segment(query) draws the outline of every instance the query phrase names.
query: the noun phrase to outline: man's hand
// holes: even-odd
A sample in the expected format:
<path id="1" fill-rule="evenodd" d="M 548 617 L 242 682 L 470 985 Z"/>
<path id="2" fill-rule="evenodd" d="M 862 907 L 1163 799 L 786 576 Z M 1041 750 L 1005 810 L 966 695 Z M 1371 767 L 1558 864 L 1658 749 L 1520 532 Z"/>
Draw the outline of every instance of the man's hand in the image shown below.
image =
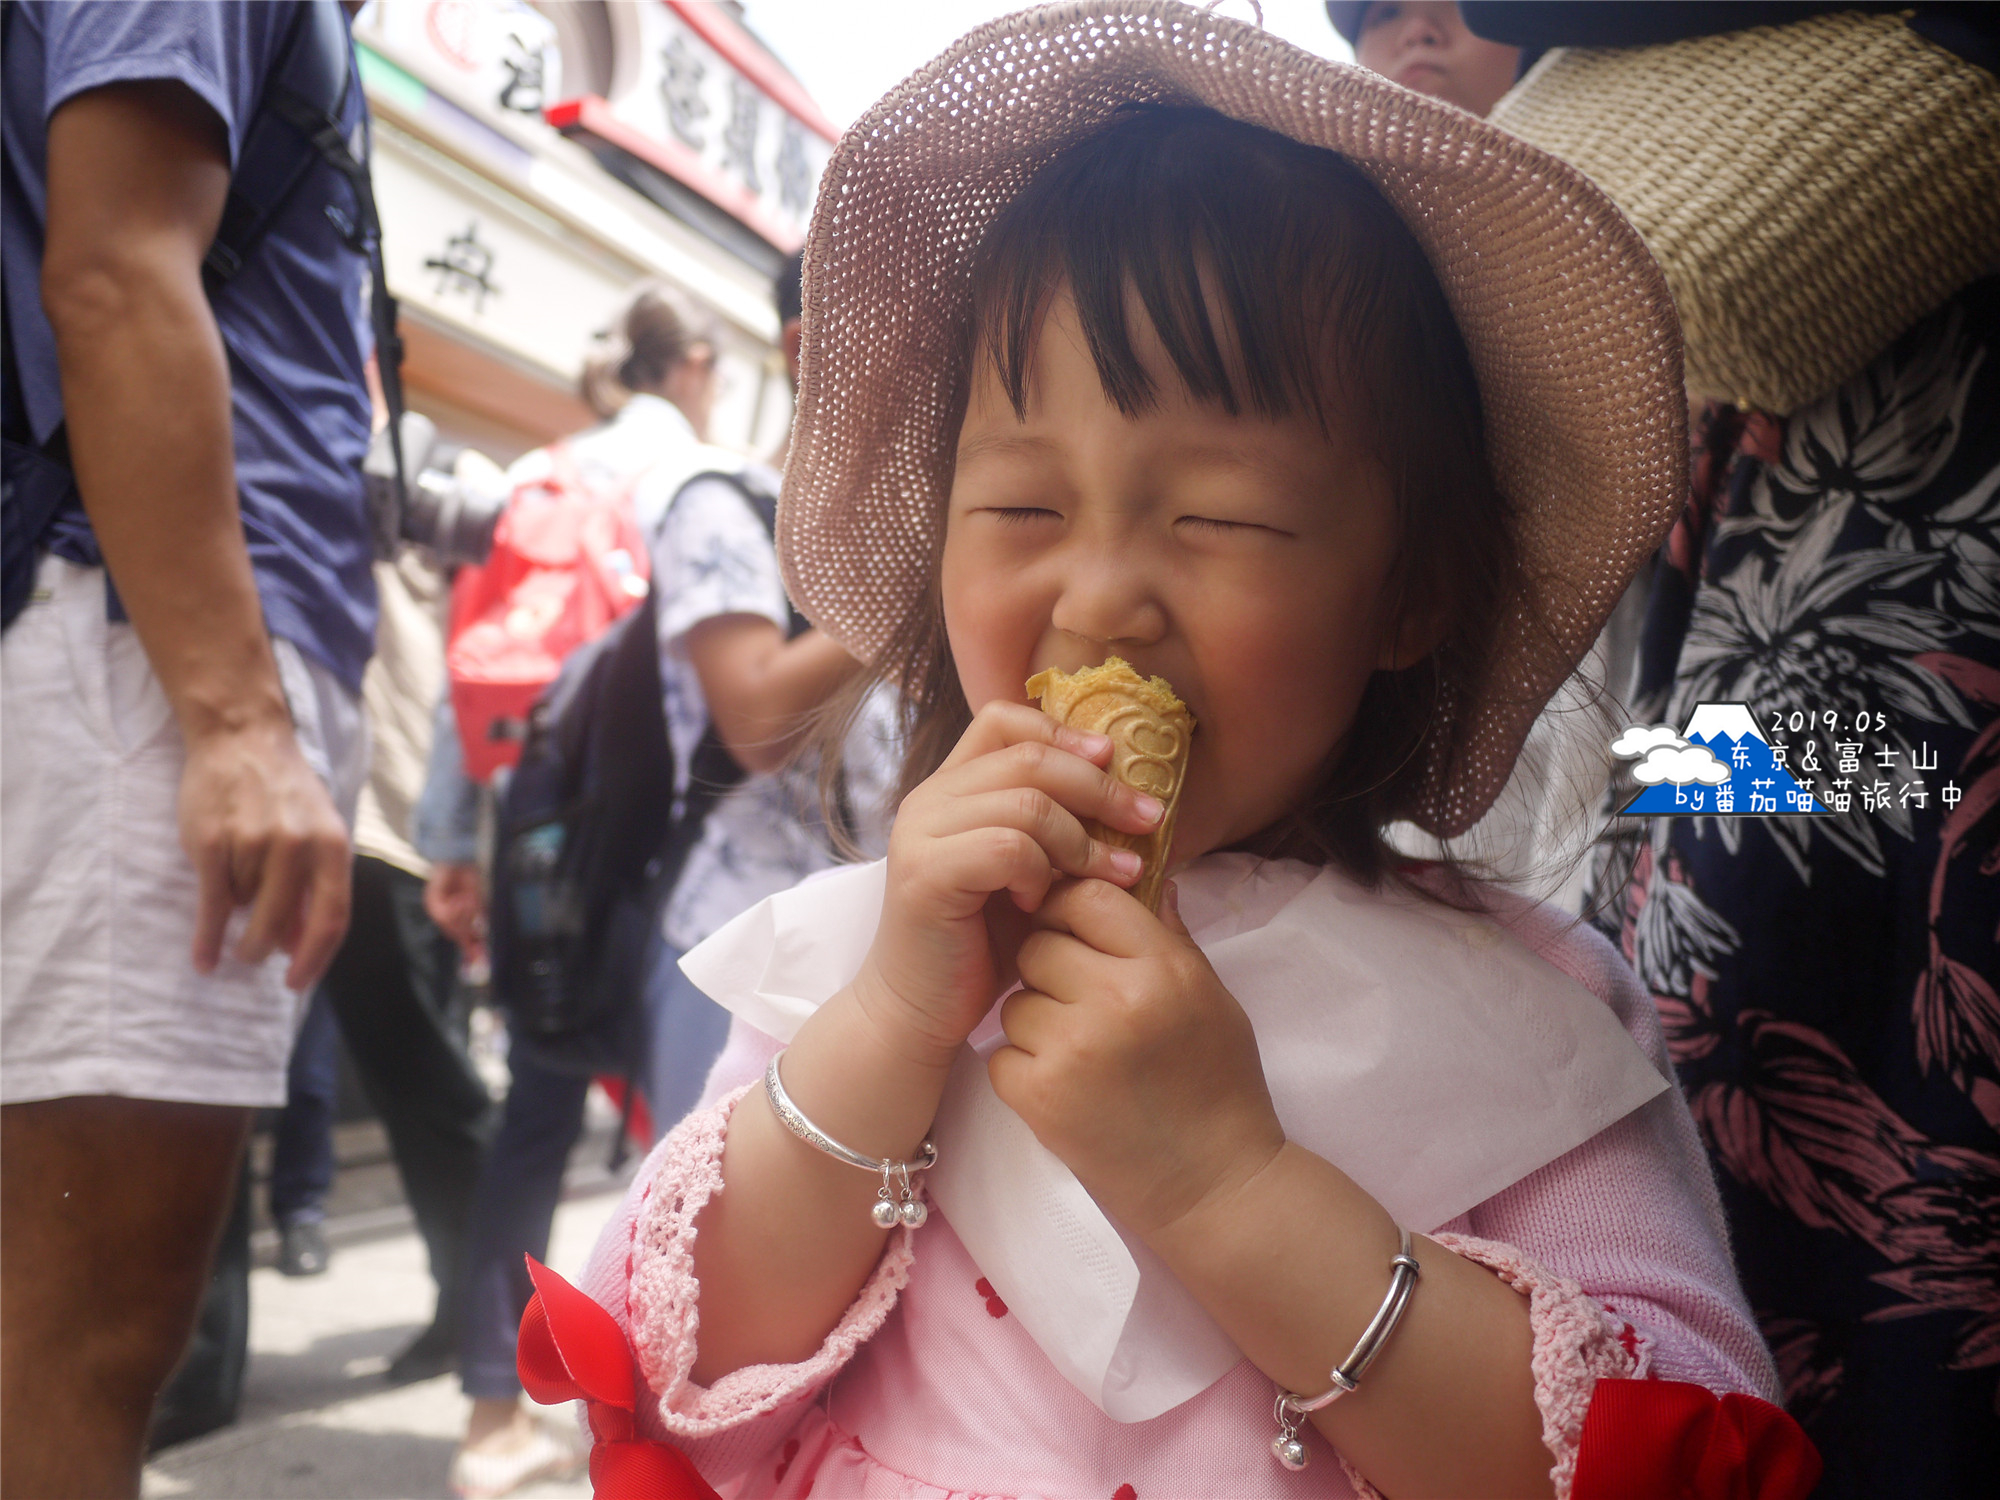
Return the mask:
<path id="1" fill-rule="evenodd" d="M 254 963 L 281 949 L 293 957 L 287 983 L 304 989 L 325 969 L 345 930 L 349 903 L 348 840 L 327 793 L 301 757 L 278 676 L 237 509 L 227 356 L 201 281 L 201 262 L 219 221 L 230 176 L 221 120 L 185 85 L 162 82 L 111 85 L 80 94 L 59 106 L 49 123 L 47 231 L 40 290 L 57 342 L 70 449 L 84 506 L 138 637 L 176 715 L 188 752 L 179 805 L 182 841 L 201 883 L 191 956 L 198 971 L 215 967 L 234 908 L 251 907 L 235 956 Z"/>
<path id="2" fill-rule="evenodd" d="M 247 905 L 251 912 L 233 953 L 240 962 L 258 963 L 280 949 L 292 958 L 285 983 L 296 992 L 308 988 L 324 973 L 343 937 L 349 917 L 349 845 L 346 830 L 322 782 L 304 760 L 288 723 L 234 731 L 216 731 L 190 742 L 180 792 L 179 815 L 183 845 L 201 881 L 192 961 L 199 972 L 211 972 L 221 957 L 226 925 L 236 908 Z"/>
<path id="3" fill-rule="evenodd" d="M 475 863 L 442 862 L 434 864 L 423 896 L 426 913 L 459 947 L 468 960 L 476 962 L 484 954 L 485 911 L 484 892 L 479 868 Z"/>

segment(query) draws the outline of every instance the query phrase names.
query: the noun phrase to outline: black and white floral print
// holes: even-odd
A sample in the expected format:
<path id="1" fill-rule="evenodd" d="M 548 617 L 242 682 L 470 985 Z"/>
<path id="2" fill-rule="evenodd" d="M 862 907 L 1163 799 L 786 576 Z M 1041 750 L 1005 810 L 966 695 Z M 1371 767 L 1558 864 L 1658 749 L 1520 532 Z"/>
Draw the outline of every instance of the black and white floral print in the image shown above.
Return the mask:
<path id="1" fill-rule="evenodd" d="M 1838 391 L 1787 418 L 1712 406 L 1697 425 L 1694 501 L 1664 549 L 1641 653 L 1638 718 L 1680 726 L 1700 702 L 1746 702 L 1762 725 L 1812 713 L 1877 719 L 1864 753 L 1901 753 L 1901 795 L 1812 817 L 1654 819 L 1632 830 L 1630 876 L 1604 916 L 1653 995 L 1729 1209 L 1740 1270 L 1785 1374 L 1789 1403 L 1828 1459 L 1822 1496 L 1983 1494 L 2000 1468 L 2000 725 L 2000 278 L 1970 287 Z M 1833 765 L 1789 765 L 1837 809 Z"/>

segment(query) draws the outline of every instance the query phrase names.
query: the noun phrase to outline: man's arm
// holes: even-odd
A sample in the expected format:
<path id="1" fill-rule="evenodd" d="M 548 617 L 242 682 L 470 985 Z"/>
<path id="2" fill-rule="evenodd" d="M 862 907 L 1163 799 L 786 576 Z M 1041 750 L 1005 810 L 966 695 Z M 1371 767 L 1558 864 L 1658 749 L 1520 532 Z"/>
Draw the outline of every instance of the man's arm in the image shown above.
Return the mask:
<path id="1" fill-rule="evenodd" d="M 41 298 L 56 335 L 70 450 L 86 511 L 137 634 L 176 714 L 188 751 L 179 807 L 183 843 L 201 881 L 192 961 L 206 973 L 220 960 L 225 924 L 237 905 L 253 908 L 234 956 L 254 963 L 281 948 L 293 958 L 286 983 L 301 990 L 323 973 L 346 929 L 349 884 L 347 836 L 325 789 L 300 754 L 267 635 L 238 513 L 231 432 L 230 379 L 225 351 L 202 285 L 201 264 L 224 205 L 230 172 L 222 123 L 192 91 L 174 82 L 114 84 L 77 95 L 55 111 L 48 130 L 48 211 Z"/>

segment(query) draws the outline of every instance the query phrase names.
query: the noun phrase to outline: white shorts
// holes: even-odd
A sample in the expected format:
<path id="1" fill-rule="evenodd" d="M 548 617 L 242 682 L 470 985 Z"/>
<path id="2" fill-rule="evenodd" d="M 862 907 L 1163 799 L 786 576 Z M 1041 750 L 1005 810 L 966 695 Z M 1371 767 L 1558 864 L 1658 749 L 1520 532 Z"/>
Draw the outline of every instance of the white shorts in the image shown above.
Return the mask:
<path id="1" fill-rule="evenodd" d="M 254 966 L 225 959 L 212 975 L 198 975 L 190 960 L 199 883 L 180 842 L 176 805 L 186 750 L 168 702 L 131 626 L 106 621 L 104 573 L 49 557 L 42 562 L 33 599 L 0 640 L 0 1024 L 0 1103 L 81 1095 L 108 1095 L 237 1106 L 279 1105 L 286 1099 L 286 1066 L 303 999 L 283 986 L 284 955 Z M 280 639 L 274 651 L 303 752 L 349 820 L 366 770 L 367 738 L 359 703 L 329 672 Z M 232 941 L 248 914 L 239 910 L 229 929 Z"/>

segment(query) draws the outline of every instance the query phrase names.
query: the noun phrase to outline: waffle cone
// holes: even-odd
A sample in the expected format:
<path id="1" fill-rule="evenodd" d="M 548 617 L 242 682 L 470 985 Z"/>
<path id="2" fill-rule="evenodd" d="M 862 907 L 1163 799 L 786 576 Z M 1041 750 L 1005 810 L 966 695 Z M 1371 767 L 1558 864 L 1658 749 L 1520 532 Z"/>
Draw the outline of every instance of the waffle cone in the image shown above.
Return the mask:
<path id="1" fill-rule="evenodd" d="M 1041 709 L 1062 724 L 1082 732 L 1105 734 L 1114 744 L 1109 770 L 1116 779 L 1161 801 L 1167 809 L 1156 829 L 1144 835 L 1129 834 L 1086 819 L 1084 825 L 1092 837 L 1110 846 L 1135 851 L 1145 860 L 1141 878 L 1131 889 L 1135 898 L 1157 914 L 1195 725 L 1193 716 L 1162 677 L 1143 678 L 1121 658 L 1113 657 L 1101 665 L 1072 674 L 1053 669 L 1039 673 L 1026 683 L 1027 694 L 1039 697 Z"/>

